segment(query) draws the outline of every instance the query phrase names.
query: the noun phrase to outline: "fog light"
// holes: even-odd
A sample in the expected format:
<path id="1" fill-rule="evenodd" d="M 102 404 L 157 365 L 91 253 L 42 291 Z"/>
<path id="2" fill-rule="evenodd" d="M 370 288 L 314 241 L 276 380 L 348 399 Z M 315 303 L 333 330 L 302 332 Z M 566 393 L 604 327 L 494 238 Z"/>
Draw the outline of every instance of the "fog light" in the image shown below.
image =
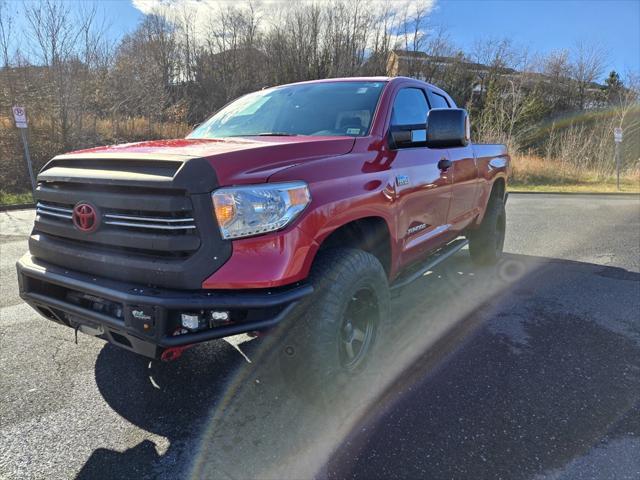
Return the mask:
<path id="1" fill-rule="evenodd" d="M 211 320 L 216 321 L 228 321 L 229 319 L 229 312 L 225 311 L 211 311 Z"/>
<path id="2" fill-rule="evenodd" d="M 227 311 L 216 311 L 214 310 L 209 312 L 210 323 L 210 327 L 214 328 L 220 326 L 230 323 L 230 313 Z"/>
<path id="3" fill-rule="evenodd" d="M 197 314 L 193 314 L 181 313 L 181 323 L 183 327 L 192 330 L 197 330 L 200 326 L 201 316 Z"/>

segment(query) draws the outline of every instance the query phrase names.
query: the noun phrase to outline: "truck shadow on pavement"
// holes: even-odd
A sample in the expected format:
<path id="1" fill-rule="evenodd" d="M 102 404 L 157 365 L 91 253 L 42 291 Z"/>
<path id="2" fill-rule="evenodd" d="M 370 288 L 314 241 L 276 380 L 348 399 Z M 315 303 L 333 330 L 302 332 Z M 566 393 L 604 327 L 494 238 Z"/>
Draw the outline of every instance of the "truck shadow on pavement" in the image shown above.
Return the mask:
<path id="1" fill-rule="evenodd" d="M 166 363 L 151 361 L 109 344 L 104 345 L 96 361 L 95 374 L 98 387 L 105 400 L 120 415 L 142 429 L 168 439 L 169 449 L 161 455 L 156 444 L 148 439 L 123 452 L 106 449 L 96 449 L 76 478 L 157 478 L 177 469 L 184 462 L 182 457 L 196 448 L 195 441 L 212 407 L 224 393 L 225 381 L 245 360 L 235 348 L 223 341 L 215 341 L 185 353 L 180 361 Z M 166 478 L 176 477 L 167 474 Z"/>
<path id="2" fill-rule="evenodd" d="M 575 478 L 636 478 L 640 473 L 640 300 L 640 274 L 624 269 L 571 261 L 508 256 L 514 261 L 540 265 L 478 312 L 480 328 L 444 361 L 435 362 L 427 351 L 379 397 L 386 410 L 370 412 L 358 422 L 359 427 L 342 443 L 322 472 L 328 478 Z"/>
<path id="3" fill-rule="evenodd" d="M 636 317 L 640 304 L 640 274 L 613 267 L 510 254 L 498 268 L 476 269 L 463 253 L 405 289 L 393 300 L 392 309 L 399 325 L 397 338 L 391 340 L 389 358 L 399 363 L 368 401 L 356 407 L 337 403 L 334 411 L 320 411 L 292 393 L 262 350 L 270 343 L 264 340 L 246 342 L 236 347 L 222 340 L 188 350 L 181 360 L 169 364 L 149 361 L 107 344 L 96 360 L 95 377 L 100 392 L 111 408 L 136 426 L 169 442 L 165 449 L 147 437 L 125 452 L 96 448 L 76 478 L 177 478 L 191 471 L 201 478 L 296 478 L 312 476 L 336 478 L 485 478 L 496 477 L 521 478 L 569 467 L 580 472 L 590 448 L 640 433 L 640 330 Z M 640 468 L 630 460 L 619 468 Z M 640 443 L 631 443 L 625 447 L 640 451 Z M 259 356 L 264 361 L 248 364 L 247 360 Z M 310 465 L 311 475 L 299 465 Z"/>

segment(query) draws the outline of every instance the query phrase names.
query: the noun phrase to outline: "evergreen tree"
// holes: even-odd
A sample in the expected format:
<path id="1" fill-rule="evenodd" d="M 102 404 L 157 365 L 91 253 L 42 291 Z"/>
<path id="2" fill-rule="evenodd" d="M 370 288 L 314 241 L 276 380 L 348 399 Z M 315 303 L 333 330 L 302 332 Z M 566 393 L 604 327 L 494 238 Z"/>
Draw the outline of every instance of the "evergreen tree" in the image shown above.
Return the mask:
<path id="1" fill-rule="evenodd" d="M 621 95 L 623 92 L 624 87 L 619 75 L 615 70 L 612 70 L 607 78 L 603 87 L 603 92 L 605 101 L 609 105 L 616 105 L 620 103 Z"/>

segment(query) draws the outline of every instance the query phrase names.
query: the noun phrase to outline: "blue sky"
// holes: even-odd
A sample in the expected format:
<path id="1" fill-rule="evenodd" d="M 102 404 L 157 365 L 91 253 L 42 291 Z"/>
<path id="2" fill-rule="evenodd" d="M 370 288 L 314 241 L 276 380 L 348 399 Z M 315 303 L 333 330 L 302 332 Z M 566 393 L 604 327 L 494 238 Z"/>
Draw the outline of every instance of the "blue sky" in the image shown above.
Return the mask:
<path id="1" fill-rule="evenodd" d="M 436 0 L 430 19 L 431 23 L 446 27 L 452 41 L 467 51 L 476 39 L 487 35 L 512 38 L 516 45 L 529 47 L 533 52 L 545 53 L 571 47 L 581 40 L 596 43 L 608 53 L 607 72 L 613 68 L 621 73 L 630 70 L 640 73 L 640 0 L 557 0 Z M 104 15 L 111 25 L 111 36 L 117 37 L 134 29 L 142 14 L 133 4 L 131 0 L 105 0 L 100 3 Z M 160 0 L 137 0 L 152 2 Z M 70 4 L 77 5 L 78 1 Z"/>
<path id="2" fill-rule="evenodd" d="M 534 51 L 544 53 L 574 46 L 579 41 L 593 42 L 604 48 L 609 57 L 609 69 L 615 69 L 622 73 L 629 69 L 640 73 L 640 0 L 584 0 L 580 1 L 566 0 L 553 1 L 547 0 L 506 0 L 500 1 L 440 0 L 430 18 L 436 24 L 446 26 L 454 42 L 464 47 L 470 47 L 475 39 L 490 31 L 496 36 L 512 38 L 518 45 L 530 47 Z"/>

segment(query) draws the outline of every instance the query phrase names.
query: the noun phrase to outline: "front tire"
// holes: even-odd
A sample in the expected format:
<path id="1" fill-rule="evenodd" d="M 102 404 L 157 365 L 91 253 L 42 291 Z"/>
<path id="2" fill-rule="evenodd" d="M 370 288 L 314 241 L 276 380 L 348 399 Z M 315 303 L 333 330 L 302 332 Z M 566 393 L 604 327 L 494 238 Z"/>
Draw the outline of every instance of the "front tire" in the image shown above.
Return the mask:
<path id="1" fill-rule="evenodd" d="M 503 252 L 506 227 L 506 218 L 505 205 L 503 199 L 498 197 L 493 197 L 489 201 L 485 215 L 481 225 L 478 229 L 470 232 L 468 236 L 469 242 L 469 249 L 472 260 L 479 265 L 492 265 L 498 262 Z"/>
<path id="2" fill-rule="evenodd" d="M 314 294 L 305 310 L 289 323 L 281 353 L 281 364 L 287 381 L 294 384 L 296 390 L 316 399 L 330 401 L 330 397 L 341 390 L 365 369 L 372 357 L 376 355 L 381 339 L 386 336 L 389 299 L 389 291 L 386 273 L 377 258 L 364 251 L 348 248 L 337 248 L 319 252 L 309 279 L 314 287 Z"/>

